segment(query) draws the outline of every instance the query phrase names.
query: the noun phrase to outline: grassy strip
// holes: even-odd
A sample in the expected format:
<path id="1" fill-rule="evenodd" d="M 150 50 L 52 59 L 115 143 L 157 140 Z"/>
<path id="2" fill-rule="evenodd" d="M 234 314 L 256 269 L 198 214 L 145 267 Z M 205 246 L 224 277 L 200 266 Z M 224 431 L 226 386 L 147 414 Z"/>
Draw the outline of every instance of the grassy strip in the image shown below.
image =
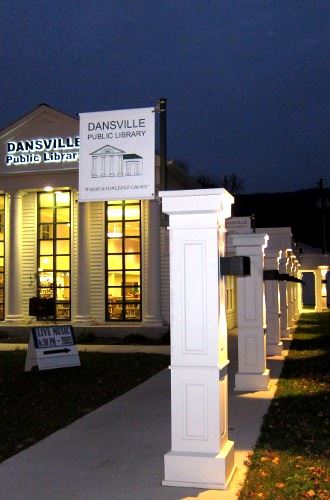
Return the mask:
<path id="1" fill-rule="evenodd" d="M 169 356 L 154 354 L 126 354 L 80 353 L 81 367 L 75 367 L 44 371 L 24 372 L 24 365 L 26 353 L 22 351 L 13 351 L 9 352 L 0 352 L 0 426 L 2 438 L 0 442 L 0 462 L 18 452 L 122 394 L 145 380 L 169 365 Z"/>
<path id="2" fill-rule="evenodd" d="M 329 390 L 330 386 L 329 363 L 330 313 L 304 313 L 300 317 L 288 356 L 285 361 L 275 397 L 264 420 L 260 436 L 253 455 L 248 461 L 249 471 L 245 484 L 239 496 L 241 500 L 249 498 L 261 498 L 269 500 L 314 498 L 319 499 L 329 499 L 330 450 L 329 441 Z"/>

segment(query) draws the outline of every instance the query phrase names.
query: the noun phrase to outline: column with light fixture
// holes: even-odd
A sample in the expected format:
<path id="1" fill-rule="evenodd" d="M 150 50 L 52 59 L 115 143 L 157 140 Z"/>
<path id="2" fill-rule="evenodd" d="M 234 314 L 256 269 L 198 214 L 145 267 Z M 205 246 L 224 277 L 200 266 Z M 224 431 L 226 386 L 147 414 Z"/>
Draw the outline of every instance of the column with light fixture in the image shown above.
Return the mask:
<path id="1" fill-rule="evenodd" d="M 267 328 L 266 341 L 266 353 L 270 356 L 281 355 L 283 348 L 283 343 L 281 340 L 281 329 L 280 316 L 281 312 L 280 307 L 280 303 L 279 282 L 275 275 L 273 279 L 265 280 L 266 319 Z M 279 262 L 282 251 L 266 251 L 264 261 L 264 270 L 279 271 Z"/>
<path id="2" fill-rule="evenodd" d="M 268 238 L 267 234 L 232 234 L 232 244 L 235 248 L 235 254 L 239 256 L 246 256 L 250 257 L 251 269 L 251 275 L 243 278 L 238 276 L 237 281 L 237 299 L 238 307 L 237 318 L 238 340 L 238 372 L 235 376 L 235 391 L 244 391 L 268 390 L 270 383 L 270 374 L 269 370 L 266 366 L 266 312 L 263 275 L 264 263 L 264 251 L 267 246 Z"/>
<path id="3" fill-rule="evenodd" d="M 327 310 L 327 296 L 326 279 L 326 275 L 328 270 L 328 266 L 320 266 L 314 271 L 315 279 L 315 312 L 321 312 Z"/>
<path id="4" fill-rule="evenodd" d="M 298 309 L 299 315 L 302 311 L 303 306 L 302 291 L 302 281 L 303 275 L 301 271 L 299 269 L 298 273 L 298 277 L 300 281 L 300 283 L 298 287 Z"/>
<path id="5" fill-rule="evenodd" d="M 77 305 L 75 322 L 84 323 L 90 322 L 92 321 L 90 305 L 90 241 L 89 237 L 90 231 L 90 203 L 86 202 L 80 202 L 78 205 L 78 243 L 77 247 L 78 251 L 78 262 L 77 285 Z"/>
<path id="6" fill-rule="evenodd" d="M 22 243 L 21 239 L 22 229 L 22 205 L 23 193 L 19 191 L 11 194 L 10 197 L 10 223 L 9 246 L 9 267 L 8 290 L 8 303 L 6 321 L 19 322 L 24 319 L 22 312 Z"/>
<path id="7" fill-rule="evenodd" d="M 280 299 L 281 317 L 280 315 L 281 323 L 281 338 L 288 338 L 290 335 L 290 330 L 288 326 L 288 286 L 287 281 L 284 276 L 288 274 L 288 259 L 286 250 L 284 250 L 281 257 L 279 261 L 279 271 L 282 276 L 281 280 L 279 282 Z"/>
<path id="8" fill-rule="evenodd" d="M 160 208 L 159 199 L 148 201 L 148 220 L 147 243 L 147 264 L 145 267 L 147 277 L 144 288 L 144 309 L 143 320 L 149 325 L 160 326 L 162 322 L 161 319 L 161 309 L 160 305 L 161 287 L 160 258 Z"/>
<path id="9" fill-rule="evenodd" d="M 171 352 L 171 423 L 172 431 L 171 450 L 164 456 L 165 474 L 163 485 L 202 488 L 225 489 L 234 471 L 234 443 L 228 440 L 228 379 L 227 328 L 225 306 L 225 278 L 219 275 L 219 258 L 225 253 L 225 218 L 229 217 L 234 199 L 225 189 L 207 189 L 188 191 L 161 191 L 163 212 L 169 215 L 170 261 Z"/>
<path id="10" fill-rule="evenodd" d="M 293 329 L 295 326 L 294 302 L 294 285 L 293 281 L 289 280 L 287 283 L 288 289 L 288 325 L 290 329 Z M 289 258 L 288 273 L 291 278 L 293 277 L 294 271 L 294 264 L 293 259 L 294 259 L 291 252 L 289 252 Z"/>
<path id="11" fill-rule="evenodd" d="M 299 269 L 300 265 L 298 259 L 295 258 L 295 262 L 294 275 L 296 281 L 294 283 L 294 310 L 295 320 L 298 320 L 300 312 L 299 309 L 299 299 L 300 283 L 297 281 L 299 276 Z"/>

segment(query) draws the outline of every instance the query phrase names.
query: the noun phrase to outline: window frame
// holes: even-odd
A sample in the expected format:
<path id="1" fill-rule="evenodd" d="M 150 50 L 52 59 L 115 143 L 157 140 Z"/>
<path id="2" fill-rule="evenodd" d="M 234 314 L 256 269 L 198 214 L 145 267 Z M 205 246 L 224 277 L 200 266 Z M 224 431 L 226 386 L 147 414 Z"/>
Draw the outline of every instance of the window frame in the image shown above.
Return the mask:
<path id="1" fill-rule="evenodd" d="M 142 217 L 142 205 L 141 200 L 115 200 L 105 202 L 105 321 L 111 323 L 126 322 L 124 323 L 141 322 L 142 320 L 143 303 L 142 298 Z M 109 223 L 121 224 L 122 232 L 122 239 L 121 252 L 115 253 L 108 252 L 108 240 L 109 242 L 108 231 Z M 111 286 L 109 279 L 109 273 L 116 270 L 109 267 L 109 260 L 112 255 L 121 256 L 121 260 L 122 280 L 121 285 L 115 286 Z M 139 300 L 128 300 L 126 294 L 126 289 L 130 288 L 126 280 L 126 276 L 131 271 L 138 271 L 140 279 L 138 287 L 139 289 Z M 109 289 L 116 288 L 121 289 L 121 300 L 118 301 L 118 305 L 121 306 L 121 311 L 120 318 L 112 318 L 110 311 L 111 303 L 109 297 Z M 139 239 L 139 252 L 125 252 L 125 241 L 131 238 Z M 131 255 L 139 255 L 139 269 L 132 269 L 126 268 L 125 261 L 125 257 Z M 139 206 L 139 219 L 125 217 L 125 208 L 131 206 Z M 121 218 L 115 219 L 108 218 L 108 208 L 121 206 Z M 126 226 L 128 222 L 138 222 L 138 235 L 127 235 L 126 230 Z M 134 317 L 131 319 L 127 317 L 128 306 L 131 304 L 138 307 L 133 307 L 134 311 L 139 310 L 139 318 Z M 131 287 L 134 288 L 134 283 Z"/>
<path id="2" fill-rule="evenodd" d="M 54 298 L 54 321 L 71 321 L 72 313 L 72 191 L 69 189 L 60 189 L 47 194 L 53 197 L 53 203 L 51 207 L 42 207 L 40 197 L 46 193 L 42 191 L 37 192 L 37 270 L 36 274 L 37 278 L 37 297 L 42 298 L 41 289 L 49 290 L 50 298 Z M 40 272 L 40 259 L 44 256 L 48 256 L 40 253 L 41 241 L 52 241 L 52 254 L 53 264 L 51 269 L 45 269 Z M 69 272 L 69 285 L 62 287 L 57 285 L 57 274 L 62 272 Z M 69 241 L 69 254 L 57 253 L 57 242 L 61 240 Z M 52 211 L 52 222 L 41 222 L 41 208 L 50 208 Z M 70 224 L 69 228 L 68 237 L 63 237 L 59 238 L 57 235 L 57 226 L 62 224 Z M 69 205 L 56 204 L 56 196 L 58 192 L 69 194 Z M 52 283 L 49 287 L 41 286 L 41 273 L 52 273 Z M 57 267 L 57 260 L 60 256 L 69 258 L 69 269 L 61 269 Z M 68 208 L 69 220 L 67 221 L 58 220 L 58 209 Z M 68 289 L 69 299 L 58 300 L 57 296 L 57 290 L 63 288 Z M 41 230 L 48 226 L 49 234 L 52 225 L 52 238 L 41 238 Z M 63 318 L 58 315 L 58 306 L 63 305 L 69 312 L 68 316 Z M 43 236 L 47 233 L 43 231 Z"/>
<path id="3" fill-rule="evenodd" d="M 5 277 L 6 267 L 6 214 L 6 197 L 5 193 L 0 193 L 0 195 L 3 201 L 3 220 L 0 226 L 0 230 L 3 234 L 3 241 L 2 239 L 3 247 L 3 255 L 0 255 L 0 258 L 3 258 L 3 269 L 0 273 L 0 276 L 2 273 L 2 282 L 0 279 L 0 288 L 2 291 L 2 301 L 0 301 L 0 321 L 5 321 L 5 289 L 6 281 Z"/>

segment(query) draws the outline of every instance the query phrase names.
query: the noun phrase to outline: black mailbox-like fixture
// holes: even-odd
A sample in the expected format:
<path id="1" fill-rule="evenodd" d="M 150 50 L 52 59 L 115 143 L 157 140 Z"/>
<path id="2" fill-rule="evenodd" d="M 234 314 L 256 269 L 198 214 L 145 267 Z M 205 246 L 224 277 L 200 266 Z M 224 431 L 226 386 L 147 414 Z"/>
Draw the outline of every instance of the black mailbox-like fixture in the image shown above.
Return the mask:
<path id="1" fill-rule="evenodd" d="M 275 269 L 270 269 L 272 270 L 264 270 L 263 273 L 263 279 L 267 281 L 269 280 L 278 281 L 279 279 L 279 271 Z"/>
<path id="2" fill-rule="evenodd" d="M 246 276 L 250 276 L 250 257 L 244 256 L 232 256 L 230 257 L 220 257 L 220 271 L 221 275 L 226 276 L 228 275 L 242 277 Z"/>
<path id="3" fill-rule="evenodd" d="M 290 276 L 289 275 L 288 273 L 279 273 L 279 281 L 289 281 Z"/>

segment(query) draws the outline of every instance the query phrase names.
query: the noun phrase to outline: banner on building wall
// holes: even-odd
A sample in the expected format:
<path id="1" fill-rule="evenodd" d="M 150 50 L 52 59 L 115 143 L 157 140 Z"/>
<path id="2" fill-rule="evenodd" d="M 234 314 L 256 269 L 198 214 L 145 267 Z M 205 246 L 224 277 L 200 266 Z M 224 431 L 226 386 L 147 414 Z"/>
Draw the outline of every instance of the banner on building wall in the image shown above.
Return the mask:
<path id="1" fill-rule="evenodd" d="M 79 190 L 79 202 L 93 201 L 127 199 L 153 199 L 155 194 L 155 113 L 153 107 L 124 110 L 84 113 L 80 113 Z"/>

